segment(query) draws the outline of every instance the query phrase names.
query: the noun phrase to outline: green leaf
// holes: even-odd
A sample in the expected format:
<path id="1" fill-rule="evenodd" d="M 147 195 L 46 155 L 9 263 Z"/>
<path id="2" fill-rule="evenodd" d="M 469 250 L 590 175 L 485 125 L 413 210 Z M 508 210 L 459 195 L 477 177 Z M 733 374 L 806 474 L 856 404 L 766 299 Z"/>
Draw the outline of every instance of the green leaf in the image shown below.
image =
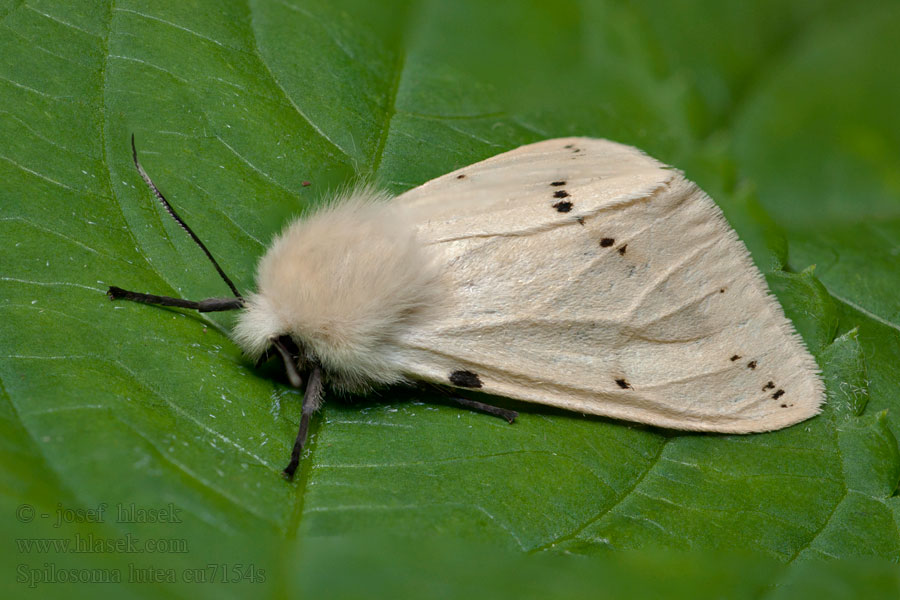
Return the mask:
<path id="1" fill-rule="evenodd" d="M 97 586 L 63 583 L 64 577 L 121 577 L 124 595 L 153 597 L 430 595 L 567 596 L 603 589 L 613 596 L 654 594 L 817 597 L 853 589 L 861 597 L 897 597 L 900 587 L 893 564 L 900 560 L 900 369 L 900 155 L 900 55 L 894 42 L 900 11 L 895 2 L 635 2 L 400 2 L 253 0 L 247 2 L 31 1 L 0 3 L 0 232 L 0 497 L 10 595 L 96 596 Z M 748 436 L 705 435 L 669 431 L 504 401 L 522 413 L 515 425 L 441 404 L 441 397 L 394 389 L 352 402 L 333 397 L 312 423 L 310 445 L 294 484 L 280 479 L 299 421 L 300 398 L 276 370 L 254 370 L 227 336 L 234 317 L 108 302 L 107 285 L 188 298 L 219 296 L 227 291 L 200 251 L 154 202 L 130 161 L 132 132 L 146 170 L 243 291 L 252 289 L 255 263 L 290 217 L 362 179 L 399 192 L 451 170 L 532 141 L 572 134 L 605 137 L 632 144 L 680 168 L 711 193 L 741 236 L 823 370 L 830 400 L 820 416 L 784 431 Z M 155 543 L 161 552 L 126 552 L 117 545 L 126 540 Z M 70 541 L 105 551 L 72 553 L 46 540 Z M 819 558 L 848 560 L 821 569 Z"/>

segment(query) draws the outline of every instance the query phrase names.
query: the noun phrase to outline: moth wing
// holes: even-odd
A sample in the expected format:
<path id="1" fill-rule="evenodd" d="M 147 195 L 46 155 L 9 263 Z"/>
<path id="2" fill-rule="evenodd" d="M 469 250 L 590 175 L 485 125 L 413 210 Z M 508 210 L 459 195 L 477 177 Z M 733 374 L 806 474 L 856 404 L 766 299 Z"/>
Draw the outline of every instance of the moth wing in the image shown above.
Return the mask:
<path id="1" fill-rule="evenodd" d="M 419 223 L 422 236 L 432 241 L 450 240 L 462 237 L 526 235 L 601 210 L 612 210 L 615 204 L 641 198 L 663 187 L 676 173 L 634 148 L 605 140 L 582 138 L 564 138 L 527 145 L 458 170 L 430 181 L 397 197 L 394 202 L 407 208 Z"/>
<path id="2" fill-rule="evenodd" d="M 588 413 L 679 429 L 741 433 L 780 429 L 818 413 L 825 394 L 816 364 L 764 282 L 744 246 L 711 199 L 692 182 L 636 149 L 604 140 L 566 137 L 525 146 L 432 180 L 392 201 L 413 214 L 421 241 L 433 250 L 443 266 L 447 297 L 430 318 L 401 337 L 397 359 L 408 376 L 453 386 L 477 387 L 487 393 Z"/>

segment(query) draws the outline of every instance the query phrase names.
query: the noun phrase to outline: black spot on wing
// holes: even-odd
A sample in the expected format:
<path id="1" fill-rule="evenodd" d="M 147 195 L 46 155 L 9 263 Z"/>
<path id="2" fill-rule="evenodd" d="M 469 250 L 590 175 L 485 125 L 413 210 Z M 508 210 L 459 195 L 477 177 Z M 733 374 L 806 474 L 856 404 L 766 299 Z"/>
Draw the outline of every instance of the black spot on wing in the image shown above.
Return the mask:
<path id="1" fill-rule="evenodd" d="M 778 399 L 783 395 L 786 393 L 783 389 L 778 389 L 774 394 L 773 392 L 772 398 L 777 400 Z"/>
<path id="2" fill-rule="evenodd" d="M 753 360 L 747 364 L 747 367 L 752 370 L 756 369 L 757 365 L 757 361 Z"/>
<path id="3" fill-rule="evenodd" d="M 461 387 L 472 388 L 481 388 L 483 385 L 478 375 L 468 370 L 458 370 L 451 373 L 449 377 L 449 380 L 451 384 Z"/>
<path id="4" fill-rule="evenodd" d="M 564 198 L 569 197 L 570 194 L 565 190 L 558 190 L 553 193 L 553 197 L 556 198 Z"/>
<path id="5" fill-rule="evenodd" d="M 573 204 L 568 201 L 561 201 L 551 205 L 559 212 L 566 213 L 572 210 Z"/>
<path id="6" fill-rule="evenodd" d="M 557 187 L 561 186 L 566 185 L 567 182 L 564 180 L 557 180 L 559 181 L 554 181 L 549 184 L 552 186 Z"/>
<path id="7" fill-rule="evenodd" d="M 463 179 L 467 176 L 464 174 L 461 174 L 457 175 L 456 179 Z"/>
<path id="8" fill-rule="evenodd" d="M 623 378 L 619 378 L 621 379 L 616 379 L 615 381 L 618 386 L 623 389 L 633 389 L 633 387 Z"/>
<path id="9" fill-rule="evenodd" d="M 564 148 L 569 149 L 573 148 L 574 146 L 574 144 L 568 144 L 564 146 Z"/>
<path id="10" fill-rule="evenodd" d="M 733 362 L 738 360 L 742 357 L 741 356 L 736 354 L 732 356 L 731 356 L 729 360 Z"/>
<path id="11" fill-rule="evenodd" d="M 618 252 L 619 254 L 624 256 L 626 252 L 627 244 L 628 243 L 624 244 L 618 248 Z"/>
<path id="12" fill-rule="evenodd" d="M 766 385 L 761 390 L 766 391 L 770 389 L 774 389 L 775 385 L 773 381 L 770 381 L 766 383 Z"/>
<path id="13" fill-rule="evenodd" d="M 585 221 L 584 217 L 580 217 L 580 216 L 576 218 L 577 222 L 583 226 L 585 225 Z"/>
<path id="14" fill-rule="evenodd" d="M 616 241 L 612 238 L 602 238 L 600 241 L 600 246 L 603 247 L 608 247 L 612 246 L 615 242 Z"/>

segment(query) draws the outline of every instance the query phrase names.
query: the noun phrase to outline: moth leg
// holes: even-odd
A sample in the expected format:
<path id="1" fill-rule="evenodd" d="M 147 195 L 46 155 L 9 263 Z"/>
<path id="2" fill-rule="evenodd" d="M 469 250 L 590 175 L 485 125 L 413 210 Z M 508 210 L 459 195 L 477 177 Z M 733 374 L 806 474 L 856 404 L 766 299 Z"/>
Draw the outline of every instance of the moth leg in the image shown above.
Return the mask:
<path id="1" fill-rule="evenodd" d="M 429 383 L 423 384 L 423 386 L 427 386 L 440 392 L 446 396 L 451 401 L 469 410 L 480 412 L 505 419 L 512 424 L 519 414 L 515 411 L 506 409 L 477 401 L 454 395 L 442 387 Z"/>
<path id="2" fill-rule="evenodd" d="M 272 344 L 281 356 L 283 360 L 287 376 L 292 385 L 299 388 L 302 384 L 302 378 L 298 370 L 295 360 L 285 342 L 282 338 L 271 338 Z M 304 396 L 304 408 L 306 405 L 306 393 Z M 307 394 L 310 388 L 307 387 Z"/>
<path id="3" fill-rule="evenodd" d="M 480 412 L 505 419 L 512 424 L 518 415 L 516 411 L 506 409 L 477 401 L 452 395 L 447 397 L 455 403 L 470 410 Z"/>
<path id="4" fill-rule="evenodd" d="M 291 481 L 298 466 L 301 453 L 306 441 L 311 414 L 320 406 L 323 392 L 323 381 L 321 368 L 315 364 L 308 379 L 303 400 L 301 421 L 298 432 L 291 454 L 290 461 L 281 474 L 287 479 Z"/>

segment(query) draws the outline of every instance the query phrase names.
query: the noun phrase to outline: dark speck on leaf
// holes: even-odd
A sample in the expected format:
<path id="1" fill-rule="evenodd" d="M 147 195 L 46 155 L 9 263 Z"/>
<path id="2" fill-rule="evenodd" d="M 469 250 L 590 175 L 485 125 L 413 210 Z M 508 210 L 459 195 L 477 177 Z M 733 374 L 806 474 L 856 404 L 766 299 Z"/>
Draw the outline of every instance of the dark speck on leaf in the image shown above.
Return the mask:
<path id="1" fill-rule="evenodd" d="M 552 205 L 558 212 L 565 213 L 570 212 L 573 206 L 571 202 L 567 201 L 561 201 Z"/>
<path id="2" fill-rule="evenodd" d="M 450 383 L 459 387 L 474 388 L 482 388 L 482 383 L 478 375 L 468 370 L 457 370 L 450 374 L 449 379 Z"/>

